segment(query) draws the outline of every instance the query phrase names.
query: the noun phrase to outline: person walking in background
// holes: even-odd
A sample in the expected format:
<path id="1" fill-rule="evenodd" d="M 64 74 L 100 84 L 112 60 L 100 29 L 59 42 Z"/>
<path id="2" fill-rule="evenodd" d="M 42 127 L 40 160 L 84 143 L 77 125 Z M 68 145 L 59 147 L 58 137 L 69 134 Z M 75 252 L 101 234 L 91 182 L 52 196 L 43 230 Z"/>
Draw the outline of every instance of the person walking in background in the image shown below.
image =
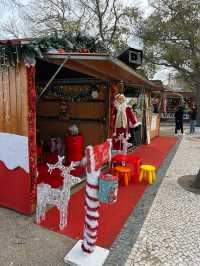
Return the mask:
<path id="1" fill-rule="evenodd" d="M 190 121 L 190 134 L 194 134 L 195 132 L 196 122 L 197 110 L 197 106 L 194 104 L 193 104 L 190 113 L 189 111 Z"/>
<path id="2" fill-rule="evenodd" d="M 184 134 L 183 127 L 183 116 L 184 112 L 183 108 L 184 109 L 182 105 L 178 105 L 176 108 L 175 115 L 175 133 L 176 135 L 179 129 L 183 135 Z"/>
<path id="3" fill-rule="evenodd" d="M 130 132 L 131 136 L 129 140 L 128 141 L 134 145 L 132 146 L 139 146 L 137 145 L 141 144 L 141 124 L 139 121 L 136 125 L 131 128 L 130 127 Z M 137 113 L 136 109 L 137 105 L 136 103 L 132 105 L 132 109 L 134 113 L 137 117 Z"/>

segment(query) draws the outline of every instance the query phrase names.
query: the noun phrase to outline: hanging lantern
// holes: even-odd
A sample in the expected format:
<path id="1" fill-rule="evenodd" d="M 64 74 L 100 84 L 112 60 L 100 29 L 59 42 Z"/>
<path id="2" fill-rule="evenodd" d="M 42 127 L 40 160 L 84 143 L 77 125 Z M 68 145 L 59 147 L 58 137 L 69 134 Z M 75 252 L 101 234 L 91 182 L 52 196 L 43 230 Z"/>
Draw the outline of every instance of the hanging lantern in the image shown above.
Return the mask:
<path id="1" fill-rule="evenodd" d="M 117 201 L 118 185 L 118 177 L 114 176 L 110 174 L 102 174 L 99 178 L 99 201 L 103 203 L 113 203 Z"/>

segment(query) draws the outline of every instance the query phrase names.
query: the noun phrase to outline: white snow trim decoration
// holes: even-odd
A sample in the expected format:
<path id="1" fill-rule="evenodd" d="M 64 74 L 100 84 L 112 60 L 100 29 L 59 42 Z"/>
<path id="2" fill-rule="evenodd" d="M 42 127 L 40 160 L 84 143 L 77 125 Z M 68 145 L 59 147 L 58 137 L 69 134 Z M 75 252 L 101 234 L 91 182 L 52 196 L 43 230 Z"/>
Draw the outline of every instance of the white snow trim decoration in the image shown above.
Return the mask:
<path id="1" fill-rule="evenodd" d="M 14 134 L 4 133 L 0 132 L 0 161 L 1 161 L 5 164 L 8 169 L 12 170 L 18 167 L 22 168 L 23 169 L 28 173 L 29 173 L 29 165 L 28 144 L 28 137 L 18 135 Z"/>

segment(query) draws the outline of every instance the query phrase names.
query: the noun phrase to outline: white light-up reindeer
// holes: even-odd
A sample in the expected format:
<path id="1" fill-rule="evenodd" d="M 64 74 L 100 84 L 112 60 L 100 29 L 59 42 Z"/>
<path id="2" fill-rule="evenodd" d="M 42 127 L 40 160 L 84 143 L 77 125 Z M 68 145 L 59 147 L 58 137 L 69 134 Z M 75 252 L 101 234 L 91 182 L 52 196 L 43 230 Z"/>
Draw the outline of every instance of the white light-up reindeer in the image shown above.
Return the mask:
<path id="1" fill-rule="evenodd" d="M 120 150 L 122 150 L 124 154 L 127 154 L 128 150 L 129 147 L 133 145 L 132 144 L 128 142 L 129 137 L 130 139 L 130 134 L 126 133 L 124 137 L 124 133 L 122 133 L 115 139 L 119 141 L 120 141 Z"/>
<path id="2" fill-rule="evenodd" d="M 127 154 L 128 150 L 128 148 L 132 146 L 132 144 L 128 142 L 128 139 L 132 136 L 128 133 L 126 133 L 126 135 L 123 139 L 122 141 L 123 145 L 123 153 L 126 154 Z"/>
<path id="3" fill-rule="evenodd" d="M 57 168 L 61 170 L 61 174 L 64 178 L 63 185 L 62 187 L 57 189 L 53 188 L 48 184 L 42 183 L 38 184 L 37 189 L 37 201 L 36 216 L 36 220 L 38 224 L 43 220 L 45 219 L 46 208 L 47 204 L 53 205 L 57 207 L 60 213 L 60 217 L 59 230 L 63 230 L 66 225 L 67 227 L 67 214 L 68 204 L 70 197 L 70 193 L 71 187 L 75 184 L 80 182 L 81 180 L 80 178 L 73 176 L 70 173 L 74 168 L 77 164 L 73 162 L 67 167 L 63 165 L 64 156 L 62 157 L 58 156 L 58 160 L 57 163 L 53 164 L 47 164 L 48 168 L 48 172 L 51 174 L 53 170 Z"/>

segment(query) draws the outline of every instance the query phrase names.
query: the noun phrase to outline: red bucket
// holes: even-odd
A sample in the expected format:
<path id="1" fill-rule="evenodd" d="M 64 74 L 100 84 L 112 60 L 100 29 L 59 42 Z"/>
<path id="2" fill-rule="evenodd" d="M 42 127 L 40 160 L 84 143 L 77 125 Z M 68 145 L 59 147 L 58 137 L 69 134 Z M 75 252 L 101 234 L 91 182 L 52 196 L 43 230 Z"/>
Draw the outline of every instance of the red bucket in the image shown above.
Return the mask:
<path id="1" fill-rule="evenodd" d="M 65 137 L 66 153 L 66 158 L 67 162 L 76 161 L 80 161 L 82 159 L 83 155 L 83 137 L 82 135 L 72 136 L 70 135 Z"/>

